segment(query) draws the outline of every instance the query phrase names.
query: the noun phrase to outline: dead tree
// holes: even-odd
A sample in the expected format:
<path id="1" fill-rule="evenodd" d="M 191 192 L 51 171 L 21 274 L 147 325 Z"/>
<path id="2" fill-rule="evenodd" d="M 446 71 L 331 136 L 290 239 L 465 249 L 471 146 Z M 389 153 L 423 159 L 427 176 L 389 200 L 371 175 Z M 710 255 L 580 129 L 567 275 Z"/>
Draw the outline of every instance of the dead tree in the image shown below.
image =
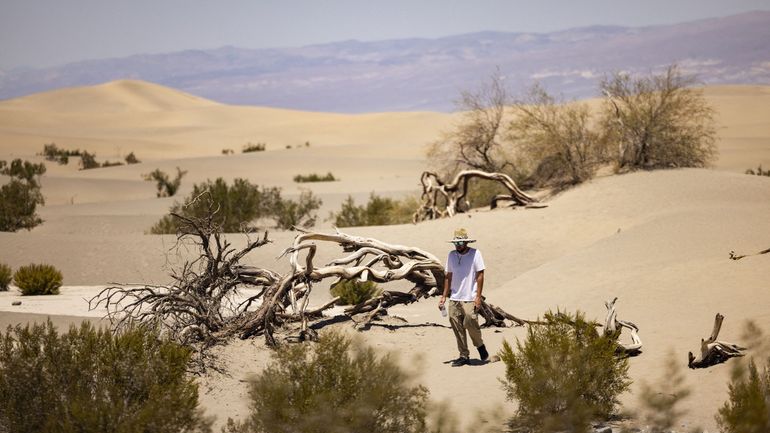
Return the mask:
<path id="1" fill-rule="evenodd" d="M 132 325 L 158 327 L 173 340 L 189 345 L 201 344 L 204 348 L 235 335 L 245 338 L 263 334 L 270 345 L 275 345 L 274 330 L 290 323 L 300 323 L 300 339 L 314 339 L 315 334 L 308 323 L 321 319 L 324 311 L 335 305 L 336 298 L 320 306 L 310 307 L 309 302 L 314 285 L 326 279 L 345 280 L 356 279 L 381 283 L 403 280 L 411 282 L 415 286 L 406 293 L 388 289 L 375 297 L 348 308 L 343 312 L 361 328 L 366 328 L 393 305 L 408 304 L 437 294 L 444 281 L 443 265 L 434 255 L 418 248 L 385 243 L 375 239 L 347 235 L 339 231 L 329 234 L 300 230 L 291 247 L 284 250 L 280 257 L 287 257 L 292 269 L 284 275 L 264 268 L 243 265 L 239 262 L 251 251 L 268 243 L 267 233 L 255 240 L 249 239 L 245 247 L 239 250 L 226 241 L 214 219 L 217 210 L 211 205 L 209 215 L 203 218 L 193 218 L 178 214 L 171 214 L 181 222 L 177 238 L 177 247 L 193 244 L 199 251 L 198 257 L 184 263 L 181 269 L 172 273 L 172 283 L 167 285 L 122 285 L 107 287 L 89 301 L 90 309 L 105 308 L 105 315 L 115 331 Z M 506 326 L 505 319 L 521 324 L 521 320 L 485 302 L 481 313 L 489 326 Z M 344 256 L 319 267 L 314 261 L 318 244 L 334 244 L 343 248 Z M 258 289 L 248 297 L 243 297 L 243 288 Z"/>
<path id="2" fill-rule="evenodd" d="M 618 341 L 623 328 L 629 329 L 632 343 L 627 343 L 617 342 L 619 350 L 630 357 L 641 353 L 642 343 L 641 339 L 638 334 L 639 329 L 634 323 L 627 321 L 617 319 L 615 304 L 618 298 L 616 297 L 611 301 L 606 301 L 605 305 L 608 311 L 603 329 L 605 335 L 612 336 Z"/>
<path id="3" fill-rule="evenodd" d="M 770 253 L 770 248 L 763 250 L 753 254 L 737 255 L 734 251 L 730 251 L 729 255 L 731 260 L 739 260 L 746 257 L 750 256 L 761 255 Z"/>
<path id="4" fill-rule="evenodd" d="M 724 362 L 730 358 L 735 357 L 741 357 L 745 355 L 746 348 L 730 343 L 717 340 L 724 317 L 723 315 L 717 313 L 715 317 L 713 329 L 711 334 L 708 340 L 701 339 L 701 350 L 698 358 L 695 357 L 692 352 L 688 352 L 688 365 L 690 369 L 701 368 L 706 368 Z"/>
<path id="5" fill-rule="evenodd" d="M 337 281 L 354 279 L 384 283 L 405 279 L 415 285 L 409 292 L 386 290 L 379 295 L 346 309 L 344 313 L 356 322 L 358 328 L 367 328 L 373 320 L 395 305 L 412 303 L 424 298 L 437 295 L 444 279 L 443 265 L 434 255 L 418 248 L 385 243 L 375 239 L 348 235 L 339 231 L 329 234 L 301 230 L 292 246 L 286 249 L 281 256 L 287 256 L 293 269 L 280 282 L 268 289 L 260 308 L 245 315 L 238 327 L 238 332 L 242 339 L 263 333 L 269 345 L 276 344 L 273 335 L 274 328 L 288 321 L 300 322 L 300 338 L 315 338 L 308 322 L 318 318 L 320 312 L 333 306 L 335 300 L 314 309 L 308 309 L 309 296 L 315 284 L 327 278 L 333 278 Z M 335 243 L 348 255 L 317 267 L 314 261 L 317 246 L 313 241 Z M 506 326 L 504 320 L 508 319 L 516 323 L 518 319 L 495 306 L 484 303 L 482 315 L 493 326 Z"/>
<path id="6" fill-rule="evenodd" d="M 450 183 L 446 183 L 436 173 L 427 171 L 423 172 L 420 179 L 423 191 L 421 196 L 422 204 L 412 217 L 414 222 L 450 217 L 456 214 L 465 212 L 471 207 L 467 199 L 469 184 L 470 180 L 476 178 L 485 179 L 497 182 L 508 190 L 508 194 L 498 194 L 490 199 L 490 207 L 493 209 L 497 207 L 499 202 L 512 202 L 511 206 L 538 207 L 544 207 L 544 205 L 537 205 L 538 200 L 520 190 L 511 177 L 502 173 L 493 173 L 477 170 L 465 170 L 458 173 Z"/>
<path id="7" fill-rule="evenodd" d="M 237 250 L 226 241 L 214 221 L 217 210 L 213 209 L 206 218 L 192 218 L 177 214 L 171 214 L 181 222 L 177 238 L 177 247 L 191 243 L 199 249 L 198 257 L 185 263 L 180 270 L 172 272 L 172 283 L 168 285 L 124 285 L 108 287 L 89 300 L 89 309 L 105 308 L 105 316 L 116 331 L 129 326 L 147 326 L 158 327 L 172 339 L 183 344 L 202 343 L 206 346 L 216 342 L 220 336 L 228 332 L 229 323 L 237 313 L 262 296 L 266 289 L 275 285 L 281 276 L 271 270 L 246 268 L 239 264 L 240 260 L 253 250 L 270 242 L 266 231 L 263 237 L 249 240 L 244 248 Z M 237 288 L 245 286 L 261 288 L 259 292 L 240 304 L 236 305 Z"/>

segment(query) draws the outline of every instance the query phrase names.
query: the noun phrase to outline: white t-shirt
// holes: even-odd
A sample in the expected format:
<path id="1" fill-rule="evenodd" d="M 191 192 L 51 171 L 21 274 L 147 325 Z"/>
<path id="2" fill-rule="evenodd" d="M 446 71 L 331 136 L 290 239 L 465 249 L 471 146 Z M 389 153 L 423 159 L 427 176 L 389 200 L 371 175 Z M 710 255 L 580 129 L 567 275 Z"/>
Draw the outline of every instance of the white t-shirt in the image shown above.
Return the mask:
<path id="1" fill-rule="evenodd" d="M 451 289 L 450 300 L 461 301 L 474 301 L 477 293 L 476 274 L 485 269 L 485 267 L 481 252 L 474 248 L 469 248 L 465 254 L 461 254 L 454 250 L 449 253 L 445 270 L 448 273 L 452 273 Z"/>

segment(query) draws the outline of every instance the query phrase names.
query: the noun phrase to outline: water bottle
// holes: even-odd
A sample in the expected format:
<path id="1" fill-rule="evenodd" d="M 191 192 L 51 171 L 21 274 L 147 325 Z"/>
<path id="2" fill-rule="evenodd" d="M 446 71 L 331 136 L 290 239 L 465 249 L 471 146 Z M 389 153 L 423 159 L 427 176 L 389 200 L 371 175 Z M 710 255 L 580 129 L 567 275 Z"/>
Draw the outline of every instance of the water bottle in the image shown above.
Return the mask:
<path id="1" fill-rule="evenodd" d="M 448 313 L 447 314 L 447 309 L 445 305 L 442 305 L 440 311 L 441 309 L 441 313 L 442 317 L 447 317 Z"/>

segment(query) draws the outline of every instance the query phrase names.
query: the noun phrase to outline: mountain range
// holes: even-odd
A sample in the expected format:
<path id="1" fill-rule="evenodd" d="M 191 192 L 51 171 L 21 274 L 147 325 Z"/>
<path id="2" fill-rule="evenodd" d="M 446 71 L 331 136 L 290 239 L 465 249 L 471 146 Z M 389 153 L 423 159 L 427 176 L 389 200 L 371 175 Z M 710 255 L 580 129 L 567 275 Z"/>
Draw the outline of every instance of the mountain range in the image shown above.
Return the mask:
<path id="1" fill-rule="evenodd" d="M 641 27 L 594 26 L 547 33 L 482 32 L 431 39 L 407 39 L 364 42 L 354 40 L 293 48 L 251 49 L 231 47 L 81 61 L 51 68 L 0 71 L 0 99 L 7 99 L 59 88 L 90 85 L 121 79 L 139 79 L 156 83 L 224 103 L 334 112 L 419 111 L 452 111 L 461 91 L 475 89 L 497 70 L 513 95 L 520 94 L 535 82 L 540 82 L 546 89 L 567 99 L 596 96 L 599 79 L 615 71 L 646 74 L 676 62 L 686 74 L 695 74 L 702 83 L 770 84 L 770 11 L 756 11 L 743 14 L 670 25 Z"/>

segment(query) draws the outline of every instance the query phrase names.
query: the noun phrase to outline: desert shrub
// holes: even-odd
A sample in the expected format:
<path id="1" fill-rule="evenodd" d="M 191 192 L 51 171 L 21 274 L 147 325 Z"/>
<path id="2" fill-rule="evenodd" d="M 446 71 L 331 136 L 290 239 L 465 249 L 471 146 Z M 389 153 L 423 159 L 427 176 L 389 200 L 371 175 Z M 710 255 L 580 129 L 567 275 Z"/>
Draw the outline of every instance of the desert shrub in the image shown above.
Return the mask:
<path id="1" fill-rule="evenodd" d="M 222 177 L 214 181 L 208 180 L 203 183 L 194 185 L 193 190 L 182 203 L 177 202 L 171 207 L 170 212 L 189 218 L 206 218 L 212 213 L 213 223 L 224 232 L 237 232 L 254 229 L 248 225 L 259 218 L 269 218 L 275 220 L 277 226 L 286 229 L 295 226 L 311 227 L 316 219 L 314 211 L 320 207 L 321 201 L 309 191 L 302 192 L 298 201 L 281 198 L 281 189 L 276 187 L 261 187 L 241 178 L 236 178 L 230 186 Z M 165 216 L 151 228 L 150 232 L 154 234 L 174 234 L 179 228 L 179 221 L 170 214 Z"/>
<path id="2" fill-rule="evenodd" d="M 284 229 L 291 229 L 295 227 L 312 227 L 315 223 L 317 218 L 315 211 L 321 207 L 322 200 L 313 195 L 312 191 L 303 189 L 297 202 L 287 199 L 280 199 L 275 207 L 271 212 L 275 219 L 277 227 Z"/>
<path id="3" fill-rule="evenodd" d="M 760 163 L 756 171 L 752 169 L 747 169 L 744 174 L 763 176 L 770 176 L 770 169 L 766 170 L 763 170 L 762 166 Z"/>
<path id="4" fill-rule="evenodd" d="M 234 154 L 234 153 L 233 149 L 225 148 L 221 150 L 221 153 L 224 155 L 230 155 Z"/>
<path id="5" fill-rule="evenodd" d="M 39 177 L 47 171 L 45 165 L 41 163 L 37 164 L 15 159 L 8 165 L 6 161 L 0 160 L 0 174 L 11 177 L 10 181 L 0 187 L 0 231 L 17 231 L 21 229 L 29 230 L 43 222 L 35 212 L 38 204 L 44 204 L 44 199 L 40 189 Z"/>
<path id="6" fill-rule="evenodd" d="M 720 408 L 716 418 L 721 430 L 726 433 L 762 433 L 770 431 L 770 357 L 760 371 L 757 366 L 754 359 L 750 359 L 747 368 L 740 368 L 733 371 L 732 377 L 729 387 L 729 400 Z"/>
<path id="7" fill-rule="evenodd" d="M 330 290 L 332 295 L 340 298 L 337 303 L 339 305 L 356 305 L 377 296 L 381 293 L 381 289 L 374 282 L 368 281 L 362 281 L 355 279 L 352 280 L 348 279 L 339 282 L 332 286 Z"/>
<path id="8" fill-rule="evenodd" d="M 135 155 L 134 152 L 130 152 L 125 158 L 125 162 L 130 165 L 133 164 L 137 164 L 141 162 Z"/>
<path id="9" fill-rule="evenodd" d="M 590 125 L 591 117 L 589 108 L 586 104 L 559 102 L 538 85 L 531 88 L 527 96 L 513 105 L 515 116 L 508 125 L 507 132 L 514 146 L 519 149 L 527 165 L 533 167 L 536 175 L 531 179 L 534 185 L 553 185 L 576 184 L 592 178 L 598 165 L 603 161 L 606 147 L 606 139 L 600 129 L 594 128 Z"/>
<path id="10" fill-rule="evenodd" d="M 509 400 L 516 400 L 519 405 L 516 415 L 510 422 L 512 427 L 538 432 L 562 431 L 585 432 L 593 419 L 606 419 L 613 413 L 619 403 L 618 396 L 629 388 L 628 364 L 626 359 L 616 356 L 616 342 L 610 337 L 599 335 L 593 324 L 586 321 L 581 313 L 571 314 L 548 312 L 544 318 L 545 324 L 533 324 L 529 326 L 524 342 L 517 341 L 515 353 L 508 342 L 504 342 L 501 357 L 507 367 L 503 385 Z"/>
<path id="11" fill-rule="evenodd" d="M 247 153 L 251 152 L 264 151 L 266 150 L 266 144 L 264 143 L 259 143 L 253 144 L 249 142 L 245 145 L 244 145 L 242 149 L 242 153 Z"/>
<path id="12" fill-rule="evenodd" d="M 145 181 L 152 181 L 156 182 L 157 192 L 157 197 L 169 197 L 174 196 L 180 187 L 182 178 L 187 174 L 187 171 L 183 171 L 178 167 L 176 167 L 177 173 L 176 177 L 172 180 L 169 177 L 169 175 L 159 169 L 157 169 L 150 173 L 142 175 L 142 176 Z"/>
<path id="13" fill-rule="evenodd" d="M 0 334 L 0 413 L 0 431 L 20 433 L 33 432 L 177 432 L 210 431 L 210 422 L 203 418 L 197 407 L 198 393 L 196 384 L 185 373 L 191 354 L 189 349 L 161 339 L 154 332 L 136 329 L 114 335 L 107 329 L 96 329 L 86 321 L 80 327 L 72 326 L 68 332 L 59 334 L 50 321 L 45 324 L 11 328 Z"/>
<path id="14" fill-rule="evenodd" d="M 731 380 L 728 387 L 728 399 L 719 410 L 716 419 L 721 431 L 725 433 L 757 433 L 770 431 L 770 342 L 761 330 L 752 322 L 748 322 L 742 337 L 753 354 L 760 359 L 765 359 L 765 363 L 758 366 L 754 356 L 733 363 L 731 373 Z"/>
<path id="15" fill-rule="evenodd" d="M 0 263 L 0 291 L 6 291 L 9 289 L 9 285 L 12 280 L 12 269 L 7 265 L 3 263 Z"/>
<path id="16" fill-rule="evenodd" d="M 120 166 L 125 165 L 121 162 L 117 161 L 114 162 L 110 161 L 106 161 L 101 164 L 101 167 L 105 168 L 107 167 Z"/>
<path id="17" fill-rule="evenodd" d="M 306 343 L 281 347 L 273 355 L 273 360 L 263 372 L 251 380 L 249 392 L 251 411 L 245 421 L 238 423 L 229 420 L 227 431 L 231 433 L 305 433 L 345 433 L 349 432 L 394 433 L 424 432 L 425 428 L 426 409 L 428 392 L 426 388 L 412 385 L 412 377 L 400 368 L 390 355 L 378 356 L 374 349 L 339 333 L 329 332 L 321 335 L 318 344 Z"/>
<path id="18" fill-rule="evenodd" d="M 685 377 L 680 366 L 672 352 L 668 357 L 659 382 L 654 385 L 643 383 L 641 388 L 640 399 L 642 411 L 650 433 L 667 433 L 673 431 L 677 425 L 680 418 L 686 413 L 681 407 L 682 402 L 691 395 L 691 391 L 685 384 Z"/>
<path id="19" fill-rule="evenodd" d="M 419 206 L 418 200 L 414 197 L 409 197 L 403 200 L 397 200 L 379 196 L 372 192 L 366 205 L 356 205 L 354 200 L 351 195 L 342 203 L 340 211 L 336 213 L 332 213 L 330 217 L 333 219 L 336 227 L 367 226 L 402 224 L 412 222 L 412 215 Z"/>
<path id="20" fill-rule="evenodd" d="M 82 151 L 80 154 L 81 161 L 80 166 L 81 164 L 81 170 L 84 170 L 98 168 L 101 166 L 95 159 L 95 154 L 90 153 L 86 151 Z"/>
<path id="21" fill-rule="evenodd" d="M 307 175 L 298 175 L 294 176 L 293 180 L 298 183 L 317 182 L 322 182 L 335 181 L 340 180 L 334 176 L 330 171 L 325 175 L 321 175 L 314 173 Z"/>
<path id="22" fill-rule="evenodd" d="M 22 295 L 55 295 L 59 293 L 63 278 L 61 272 L 51 265 L 41 264 L 32 264 L 18 268 L 13 277 L 15 285 L 20 289 Z"/>
<path id="23" fill-rule="evenodd" d="M 634 78 L 624 73 L 617 73 L 603 80 L 600 87 L 605 97 L 604 124 L 612 141 L 620 144 L 620 151 L 615 157 L 619 169 L 641 169 L 675 167 L 703 167 L 709 165 L 716 156 L 716 135 L 714 111 L 704 98 L 702 90 L 691 87 L 696 83 L 694 78 L 684 76 L 674 64 L 661 74 L 646 77 Z"/>
<path id="24" fill-rule="evenodd" d="M 80 156 L 80 150 L 67 150 L 58 148 L 54 142 L 49 144 L 44 144 L 44 149 L 42 154 L 46 160 L 54 161 L 62 165 L 68 164 L 70 156 Z"/>

